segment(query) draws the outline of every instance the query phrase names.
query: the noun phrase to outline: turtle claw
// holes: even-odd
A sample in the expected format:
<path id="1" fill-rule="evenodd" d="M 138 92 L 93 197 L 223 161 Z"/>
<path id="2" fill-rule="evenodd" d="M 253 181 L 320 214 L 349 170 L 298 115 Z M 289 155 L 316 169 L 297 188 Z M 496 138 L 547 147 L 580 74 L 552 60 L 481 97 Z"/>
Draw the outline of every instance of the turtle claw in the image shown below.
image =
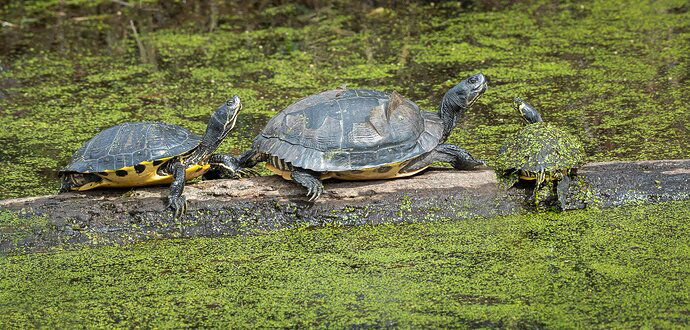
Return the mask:
<path id="1" fill-rule="evenodd" d="M 169 197 L 169 202 L 166 208 L 170 208 L 172 210 L 174 218 L 178 218 L 185 214 L 187 209 L 187 202 L 186 198 L 184 195 L 177 197 Z"/>
<path id="2" fill-rule="evenodd" d="M 319 198 L 320 196 L 323 192 L 323 187 L 321 186 L 314 186 L 314 187 L 309 189 L 309 191 L 307 195 L 309 198 L 310 196 L 309 201 L 312 202 Z"/>
<path id="3" fill-rule="evenodd" d="M 298 183 L 307 190 L 306 196 L 310 199 L 307 199 L 311 202 L 315 201 L 321 195 L 324 190 L 321 182 L 318 177 L 318 173 L 305 170 L 301 169 L 297 169 L 292 172 L 292 180 Z"/>
<path id="4" fill-rule="evenodd" d="M 259 176 L 259 172 L 251 168 L 242 168 L 235 171 L 228 170 L 226 171 L 230 174 L 227 175 L 232 179 L 238 179 Z"/>

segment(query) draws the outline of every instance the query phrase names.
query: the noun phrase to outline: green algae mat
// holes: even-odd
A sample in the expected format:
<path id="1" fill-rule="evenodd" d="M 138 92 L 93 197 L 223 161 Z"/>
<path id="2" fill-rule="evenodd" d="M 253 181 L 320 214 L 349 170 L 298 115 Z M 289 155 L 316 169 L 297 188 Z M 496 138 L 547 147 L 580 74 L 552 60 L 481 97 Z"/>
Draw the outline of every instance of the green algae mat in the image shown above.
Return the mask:
<path id="1" fill-rule="evenodd" d="M 344 227 L 278 231 L 268 235 L 219 239 L 168 240 L 125 246 L 4 257 L 0 258 L 0 327 L 32 327 L 65 328 L 86 326 L 111 327 L 299 327 L 310 326 L 335 327 L 488 327 L 531 328 L 650 327 L 662 328 L 690 326 L 690 202 L 669 203 L 604 210 L 575 211 L 559 215 L 551 213 L 423 224 Z"/>

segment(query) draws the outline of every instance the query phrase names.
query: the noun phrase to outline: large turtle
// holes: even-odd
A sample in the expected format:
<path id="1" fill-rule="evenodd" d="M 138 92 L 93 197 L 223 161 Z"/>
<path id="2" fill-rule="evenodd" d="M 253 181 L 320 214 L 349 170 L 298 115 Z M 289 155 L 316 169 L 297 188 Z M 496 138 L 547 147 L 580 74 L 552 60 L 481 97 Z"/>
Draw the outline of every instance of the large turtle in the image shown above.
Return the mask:
<path id="1" fill-rule="evenodd" d="M 484 163 L 473 158 L 467 151 L 454 145 L 444 144 L 457 122 L 462 119 L 465 112 L 487 88 L 486 77 L 480 73 L 466 79 L 446 92 L 437 113 L 423 111 L 414 103 L 395 92 L 388 94 L 371 90 L 335 89 L 306 97 L 289 106 L 271 119 L 260 134 L 255 138 L 252 149 L 244 153 L 239 161 L 242 168 L 250 168 L 262 161 L 268 162 L 267 167 L 284 178 L 298 183 L 307 189 L 311 201 L 317 199 L 323 191 L 321 180 L 329 178 L 352 180 L 384 179 L 409 176 L 419 172 L 435 162 L 449 162 L 457 169 L 471 169 Z"/>
<path id="2" fill-rule="evenodd" d="M 202 175 L 210 169 L 214 168 L 234 174 L 238 169 L 236 158 L 226 155 L 212 154 L 234 126 L 241 107 L 241 102 L 238 96 L 234 96 L 215 111 L 209 120 L 205 135 L 201 137 L 182 127 L 158 122 L 130 122 L 105 129 L 84 144 L 73 156 L 71 163 L 61 170 L 62 183 L 60 192 L 75 190 L 79 191 L 102 187 L 129 187 L 162 184 L 171 184 L 168 207 L 172 208 L 175 218 L 186 211 L 186 197 L 182 195 L 185 181 Z"/>
<path id="3" fill-rule="evenodd" d="M 561 209 L 565 209 L 565 199 L 570 182 L 570 177 L 584 161 L 585 155 L 583 145 L 577 138 L 543 121 L 539 112 L 528 103 L 516 97 L 513 105 L 528 125 L 508 139 L 502 146 L 496 159 L 494 168 L 500 181 L 507 187 L 511 187 L 520 180 L 533 180 L 537 182 L 534 191 L 535 202 L 539 203 L 539 194 L 540 188 L 545 182 L 549 195 L 553 189 L 553 184 L 556 183 L 556 192 Z"/>

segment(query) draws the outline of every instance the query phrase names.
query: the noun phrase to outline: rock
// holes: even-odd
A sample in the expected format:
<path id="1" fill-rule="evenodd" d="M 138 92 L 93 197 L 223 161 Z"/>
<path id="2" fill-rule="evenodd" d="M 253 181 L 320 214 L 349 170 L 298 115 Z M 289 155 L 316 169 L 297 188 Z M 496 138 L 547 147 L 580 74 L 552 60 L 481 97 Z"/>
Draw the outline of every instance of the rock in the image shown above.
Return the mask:
<path id="1" fill-rule="evenodd" d="M 326 191 L 316 203 L 307 202 L 301 187 L 277 176 L 248 178 L 239 180 L 214 180 L 188 184 L 185 193 L 189 202 L 187 215 L 175 220 L 165 208 L 168 187 L 153 187 L 130 190 L 106 190 L 68 193 L 60 195 L 22 198 L 0 201 L 0 208 L 14 213 L 29 225 L 46 222 L 41 231 L 23 231 L 20 227 L 0 228 L 0 253 L 43 251 L 59 246 L 121 244 L 151 239 L 252 234 L 278 229 L 308 226 L 401 223 L 505 215 L 532 211 L 535 207 L 532 201 L 532 187 L 526 183 L 506 191 L 498 187 L 494 174 L 491 170 L 471 171 L 457 171 L 445 168 L 435 168 L 413 177 L 390 180 L 368 181 L 326 181 Z M 690 199 L 690 160 L 661 160 L 655 161 L 592 163 L 580 168 L 578 177 L 569 188 L 566 208 L 609 207 L 631 204 Z M 48 221 L 36 221 L 40 217 Z"/>

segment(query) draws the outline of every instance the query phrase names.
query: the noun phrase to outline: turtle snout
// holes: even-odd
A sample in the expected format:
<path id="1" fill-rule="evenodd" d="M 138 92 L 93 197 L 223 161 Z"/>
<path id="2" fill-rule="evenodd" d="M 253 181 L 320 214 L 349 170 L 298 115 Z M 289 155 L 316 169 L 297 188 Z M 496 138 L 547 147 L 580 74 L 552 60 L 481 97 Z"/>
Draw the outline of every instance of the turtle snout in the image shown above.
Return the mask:
<path id="1" fill-rule="evenodd" d="M 242 108 L 242 106 L 240 98 L 236 95 L 232 97 L 234 98 L 229 99 L 226 103 L 227 111 L 227 116 L 228 120 L 234 121 L 236 118 L 239 112 Z"/>
<path id="2" fill-rule="evenodd" d="M 482 91 L 482 92 L 486 90 L 488 84 L 488 80 L 486 76 L 481 73 L 478 73 L 469 78 L 468 82 L 474 86 L 474 90 L 478 91 Z"/>
<path id="3" fill-rule="evenodd" d="M 517 97 L 516 97 L 513 102 L 513 105 L 515 109 L 519 109 L 520 105 L 521 105 L 525 102 L 523 100 Z"/>
<path id="4" fill-rule="evenodd" d="M 239 97 L 239 96 L 236 95 L 232 98 L 226 101 L 226 106 L 233 108 L 239 109 L 241 106 L 241 101 Z"/>

